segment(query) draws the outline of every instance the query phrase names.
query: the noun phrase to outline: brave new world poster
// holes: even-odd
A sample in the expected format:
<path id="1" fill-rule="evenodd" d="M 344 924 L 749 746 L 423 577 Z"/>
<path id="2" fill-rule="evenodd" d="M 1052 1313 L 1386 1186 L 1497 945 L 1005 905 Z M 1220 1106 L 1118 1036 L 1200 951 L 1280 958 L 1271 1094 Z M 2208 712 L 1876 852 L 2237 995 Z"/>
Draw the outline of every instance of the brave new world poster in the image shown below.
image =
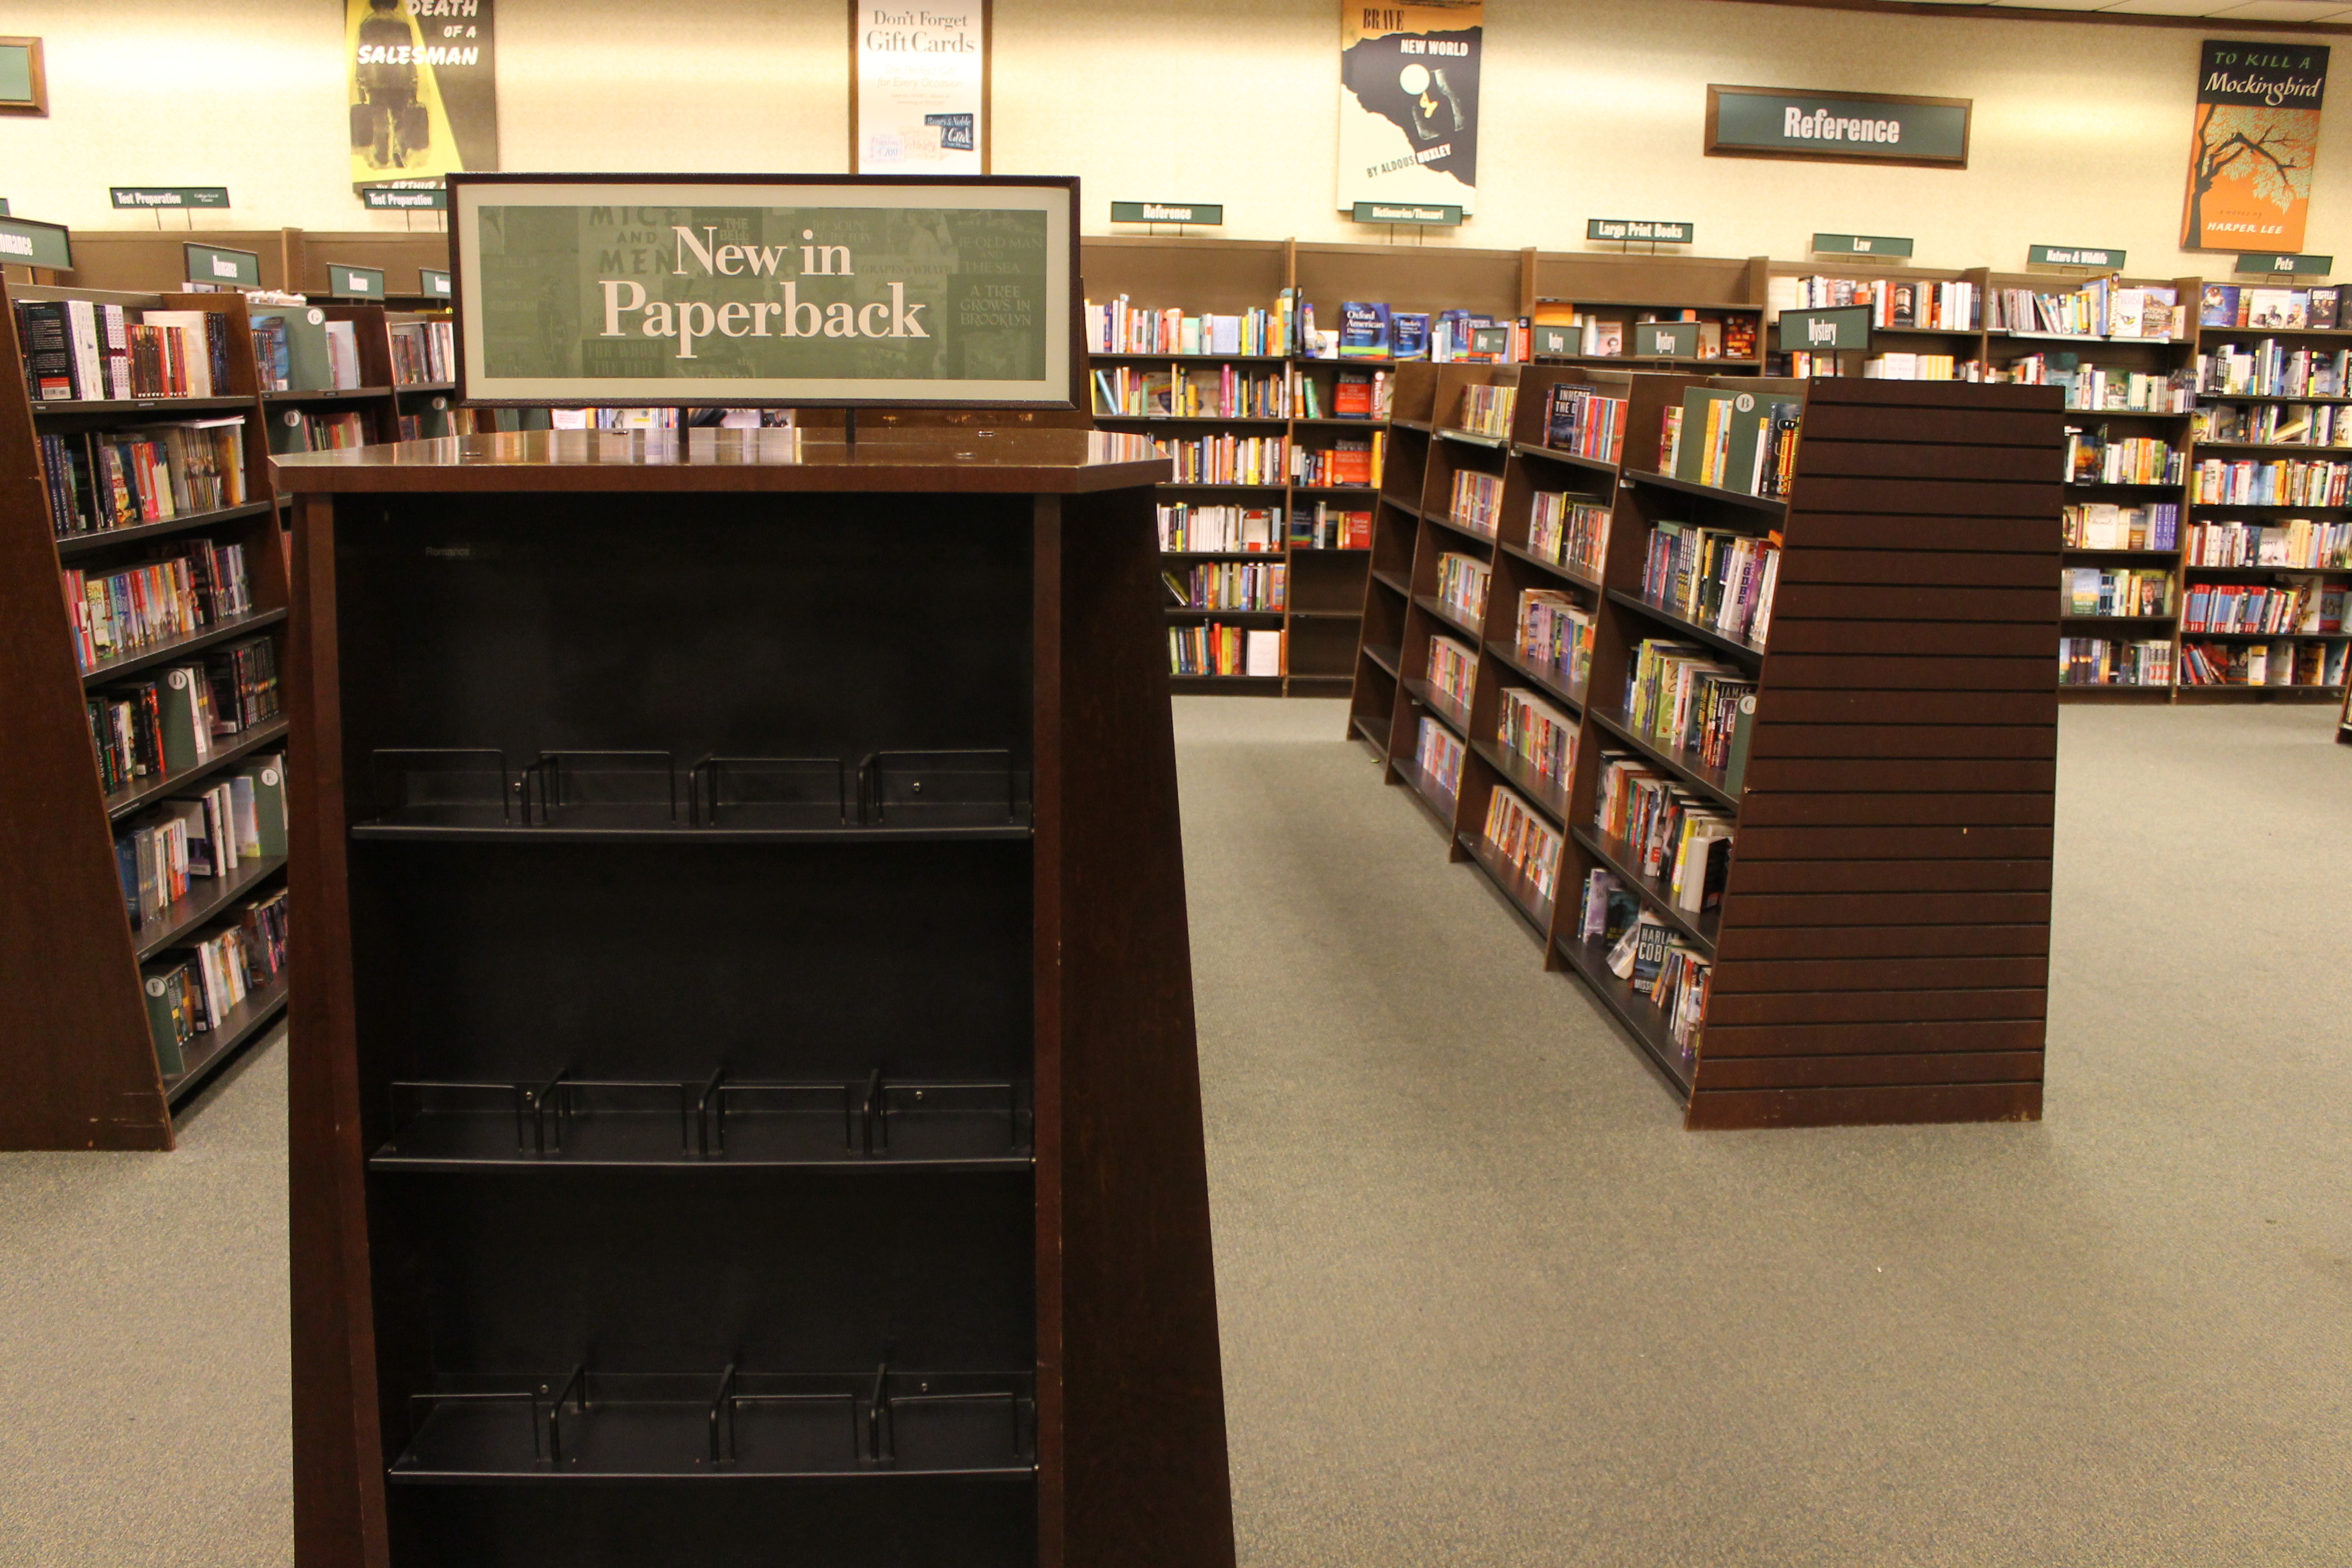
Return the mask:
<path id="1" fill-rule="evenodd" d="M 1344 211 L 1361 202 L 1456 205 L 1468 215 L 1475 206 L 1479 76 L 1484 0 L 1425 0 L 1420 4 L 1343 7 L 1339 119 L 1338 206 Z"/>

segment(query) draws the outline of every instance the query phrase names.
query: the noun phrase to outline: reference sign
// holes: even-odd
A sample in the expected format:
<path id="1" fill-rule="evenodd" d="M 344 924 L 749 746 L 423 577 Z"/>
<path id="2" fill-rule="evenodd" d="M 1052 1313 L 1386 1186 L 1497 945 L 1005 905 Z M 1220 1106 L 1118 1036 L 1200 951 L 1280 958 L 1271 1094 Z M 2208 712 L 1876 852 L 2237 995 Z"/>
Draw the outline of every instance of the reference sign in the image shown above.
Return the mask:
<path id="1" fill-rule="evenodd" d="M 1972 100 L 1717 85 L 1707 87 L 1705 152 L 1708 154 L 1851 162 L 1872 162 L 1960 168 L 1967 166 Z"/>
<path id="2" fill-rule="evenodd" d="M 1077 181 L 1061 177 L 749 176 L 659 177 L 463 175 L 451 177 L 457 319 L 463 397 L 484 404 L 1002 406 L 1071 407 L 1076 384 Z"/>
<path id="3" fill-rule="evenodd" d="M 260 284 L 259 254 L 253 252 L 188 243 L 184 244 L 185 278 L 188 281 L 234 285 L 240 288 L 258 288 Z"/>
<path id="4" fill-rule="evenodd" d="M 1223 204 L 1113 201 L 1110 205 L 1110 221 L 1117 223 L 1164 223 L 1182 225 L 1223 226 Z"/>

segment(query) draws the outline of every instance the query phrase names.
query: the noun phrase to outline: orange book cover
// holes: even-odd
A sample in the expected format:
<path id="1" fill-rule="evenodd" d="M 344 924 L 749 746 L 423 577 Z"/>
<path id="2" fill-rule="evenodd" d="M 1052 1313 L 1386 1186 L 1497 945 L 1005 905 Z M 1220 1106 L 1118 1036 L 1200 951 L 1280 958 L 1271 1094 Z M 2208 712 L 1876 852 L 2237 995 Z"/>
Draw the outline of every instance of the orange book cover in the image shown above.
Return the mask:
<path id="1" fill-rule="evenodd" d="M 2201 52 L 2195 127 L 2184 211 L 2182 247 L 2191 249 L 2295 252 L 2304 245 L 2329 50 L 2322 47 L 2206 40 Z"/>

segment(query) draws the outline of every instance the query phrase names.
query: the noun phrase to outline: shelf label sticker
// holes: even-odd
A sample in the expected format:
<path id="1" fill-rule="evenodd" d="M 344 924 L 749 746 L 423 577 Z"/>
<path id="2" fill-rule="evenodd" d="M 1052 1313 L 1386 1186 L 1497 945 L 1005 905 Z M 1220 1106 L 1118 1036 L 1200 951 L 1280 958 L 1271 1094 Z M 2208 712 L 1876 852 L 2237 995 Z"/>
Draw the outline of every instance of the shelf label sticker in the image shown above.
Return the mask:
<path id="1" fill-rule="evenodd" d="M 1968 163 L 1972 100 L 1708 85 L 1704 147 L 1706 155 L 1767 157 L 1841 162 L 1872 162 L 1965 168 Z"/>
<path id="2" fill-rule="evenodd" d="M 1645 243 L 1689 244 L 1695 240 L 1695 224 L 1690 222 L 1592 218 L 1588 220 L 1587 237 L 1589 241 L 1609 241 Z"/>
<path id="3" fill-rule="evenodd" d="M 1784 351 L 1827 353 L 1846 350 L 1867 350 L 1869 343 L 1871 310 L 1867 306 L 1781 311 L 1778 317 L 1779 348 Z"/>
<path id="4" fill-rule="evenodd" d="M 446 269 L 420 268 L 420 292 L 426 296 L 446 299 L 452 297 L 453 291 L 450 275 Z"/>
<path id="5" fill-rule="evenodd" d="M 2126 250 L 2118 248 L 2043 245 L 2037 244 L 2029 247 L 2029 267 L 2084 268 L 2101 269 L 2120 270 L 2126 264 Z"/>
<path id="6" fill-rule="evenodd" d="M 2234 268 L 2235 273 L 2285 276 L 2310 275 L 2326 276 L 2332 272 L 2333 256 L 2264 253 L 2238 255 Z"/>
<path id="7" fill-rule="evenodd" d="M 381 301 L 385 296 L 383 269 L 349 266 L 331 262 L 328 267 L 329 279 L 328 292 L 336 297 Z"/>
<path id="8" fill-rule="evenodd" d="M 0 218 L 0 264 L 70 270 L 73 267 L 69 231 L 67 226 L 10 216 Z"/>
<path id="9" fill-rule="evenodd" d="M 1909 258 L 1914 254 L 1914 240 L 1908 237 L 1816 233 L 1811 237 L 1811 251 L 1818 255 L 1874 256 Z"/>
<path id="10" fill-rule="evenodd" d="M 1538 323 L 1532 327 L 1533 353 L 1540 356 L 1568 357 L 1579 355 L 1581 351 L 1582 330 L 1575 327 Z"/>
<path id="11" fill-rule="evenodd" d="M 446 210 L 448 205 L 446 189 L 440 186 L 382 184 L 372 184 L 359 188 L 363 206 L 371 210 L 389 210 L 410 211 Z"/>
<path id="12" fill-rule="evenodd" d="M 234 285 L 240 288 L 257 288 L 260 286 L 259 253 L 188 243 L 184 245 L 186 280 L 193 282 Z"/>
<path id="13" fill-rule="evenodd" d="M 1158 202 L 1131 202 L 1113 201 L 1110 205 L 1110 221 L 1116 223 L 1164 223 L 1183 225 L 1221 226 L 1224 223 L 1223 204 Z"/>
<path id="14" fill-rule="evenodd" d="M 227 208 L 230 205 L 227 188 L 206 186 L 177 187 L 137 187 L 113 186 L 110 189 L 111 205 L 117 209 L 141 209 Z"/>
<path id="15" fill-rule="evenodd" d="M 1471 350 L 1475 353 L 1498 356 L 1507 353 L 1510 346 L 1510 328 L 1503 326 L 1474 327 L 1471 331 Z"/>
<path id="16" fill-rule="evenodd" d="M 1434 226 L 1459 226 L 1463 220 L 1464 209 L 1460 205 L 1401 203 L 1361 201 L 1354 204 L 1351 212 L 1352 221 L 1369 224 L 1416 224 Z"/>
<path id="17" fill-rule="evenodd" d="M 1700 323 L 1694 321 L 1671 322 L 1636 322 L 1633 324 L 1633 358 L 1697 358 Z"/>

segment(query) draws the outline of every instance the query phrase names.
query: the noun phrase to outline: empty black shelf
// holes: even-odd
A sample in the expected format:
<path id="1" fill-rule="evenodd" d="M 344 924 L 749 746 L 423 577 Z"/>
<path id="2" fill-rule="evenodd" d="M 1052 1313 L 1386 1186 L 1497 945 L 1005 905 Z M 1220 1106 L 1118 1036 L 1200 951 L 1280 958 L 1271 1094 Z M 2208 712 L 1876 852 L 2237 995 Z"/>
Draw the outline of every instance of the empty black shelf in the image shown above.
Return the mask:
<path id="1" fill-rule="evenodd" d="M 1489 638 L 1484 645 L 1487 654 L 1548 696 L 1581 711 L 1586 699 L 1585 686 L 1570 684 L 1557 668 L 1538 662 L 1507 644 Z"/>
<path id="2" fill-rule="evenodd" d="M 1671 490 L 1734 507 L 1763 512 L 1776 518 L 1786 518 L 1787 503 L 1780 499 L 1753 495 L 1721 487 L 1685 481 L 1671 476 L 1650 471 L 1633 469 L 1624 471 L 1624 478 L 1640 486 Z"/>
<path id="3" fill-rule="evenodd" d="M 1564 781 L 1538 773 L 1526 760 L 1490 740 L 1471 740 L 1469 749 L 1487 763 L 1511 787 L 1557 825 L 1564 826 L 1570 807 Z"/>
<path id="4" fill-rule="evenodd" d="M 1468 708 L 1453 697 L 1421 678 L 1402 678 L 1402 686 L 1410 698 L 1428 710 L 1459 736 L 1467 739 L 1471 719 Z"/>
<path id="5" fill-rule="evenodd" d="M 1481 635 L 1481 629 L 1476 624 L 1461 618 L 1457 610 L 1433 595 L 1414 595 L 1413 602 L 1445 625 L 1471 638 L 1475 648 Z"/>

